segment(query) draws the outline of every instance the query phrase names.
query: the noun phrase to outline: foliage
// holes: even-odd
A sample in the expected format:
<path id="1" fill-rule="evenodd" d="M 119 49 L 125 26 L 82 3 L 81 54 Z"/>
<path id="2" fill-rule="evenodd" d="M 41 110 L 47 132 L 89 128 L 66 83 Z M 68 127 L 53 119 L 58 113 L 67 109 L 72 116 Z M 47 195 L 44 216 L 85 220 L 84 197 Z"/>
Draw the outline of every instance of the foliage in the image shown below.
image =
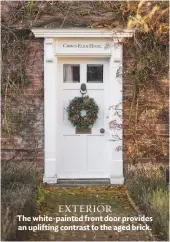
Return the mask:
<path id="1" fill-rule="evenodd" d="M 168 187 L 166 183 L 164 167 L 160 165 L 146 164 L 140 164 L 136 165 L 128 165 L 125 170 L 125 177 L 126 181 L 125 182 L 126 186 L 131 194 L 132 197 L 136 203 L 142 210 L 147 215 L 153 217 L 153 224 L 152 224 L 154 232 L 157 234 L 158 238 L 164 240 L 168 238 L 168 228 L 169 218 L 168 214 L 169 208 L 168 209 L 169 200 L 168 191 Z"/>
<path id="2" fill-rule="evenodd" d="M 7 189 L 11 187 L 15 182 L 16 184 L 18 183 L 35 185 L 36 181 L 36 176 L 37 174 L 35 164 L 34 164 L 30 162 L 14 162 L 2 161 L 2 167 L 1 183 L 2 189 L 6 190 Z"/>
<path id="3" fill-rule="evenodd" d="M 168 232 L 169 228 L 168 224 L 169 218 L 169 212 L 168 214 L 169 208 L 169 195 L 168 190 L 158 189 L 154 191 L 150 202 L 151 211 L 155 216 L 154 215 L 153 225 L 155 229 L 155 231 L 160 231 L 160 237 L 165 238 L 169 237 L 168 236 Z"/>
<path id="4" fill-rule="evenodd" d="M 11 162 L 3 161 L 1 165 L 1 191 L 2 197 L 1 201 L 2 219 L 2 240 L 10 240 L 16 238 L 17 234 L 17 214 L 31 215 L 35 215 L 36 204 L 35 201 L 35 197 L 37 178 L 37 172 L 35 168 L 35 164 L 28 162 Z"/>
<path id="5" fill-rule="evenodd" d="M 46 187 L 44 185 L 40 185 L 37 187 L 36 196 L 36 202 L 38 206 L 44 201 L 46 193 L 47 194 L 48 194 L 48 190 L 44 188 Z"/>
<path id="6" fill-rule="evenodd" d="M 98 116 L 98 112 L 99 108 L 93 98 L 89 98 L 89 96 L 84 96 L 82 97 L 76 97 L 72 100 L 70 102 L 67 108 L 68 115 L 68 119 L 70 120 L 72 124 L 78 128 L 91 128 L 92 126 L 95 122 Z M 86 111 L 86 114 L 83 116 L 82 117 L 81 111 Z"/>
<path id="7" fill-rule="evenodd" d="M 32 120 L 37 123 L 36 117 L 39 113 L 38 107 L 32 112 L 32 106 L 28 100 L 25 102 L 24 92 L 31 83 L 27 70 L 30 49 L 30 45 L 33 40 L 30 29 L 33 27 L 50 26 L 56 27 L 56 22 L 59 28 L 70 26 L 85 26 L 99 28 L 107 28 L 114 31 L 116 29 L 121 30 L 125 28 L 131 28 L 135 30 L 134 38 L 130 39 L 124 40 L 124 71 L 123 75 L 124 85 L 124 98 L 123 103 L 124 109 L 124 130 L 131 134 L 125 143 L 123 149 L 129 160 L 136 161 L 141 157 L 149 158 L 153 157 L 158 160 L 162 157 L 166 159 L 168 152 L 168 146 L 165 137 L 160 137 L 156 128 L 151 129 L 151 124 L 164 123 L 165 120 L 162 114 L 167 107 L 168 72 L 169 36 L 169 1 L 144 1 L 139 1 L 52 1 L 17 1 L 10 3 L 6 2 L 2 2 L 2 7 L 7 6 L 8 12 L 2 10 L 2 59 L 3 63 L 2 74 L 2 81 L 3 103 L 2 108 L 3 116 L 2 125 L 4 136 L 13 136 L 19 133 L 22 137 L 24 141 L 29 138 L 23 132 L 25 128 L 28 135 L 28 128 L 31 130 L 30 137 L 36 140 L 33 150 L 37 151 L 37 144 L 40 138 L 35 135 L 35 131 Z M 26 102 L 24 108 L 31 111 L 26 113 L 22 112 L 18 114 L 16 110 L 18 103 Z M 126 86 L 130 85 L 131 94 L 127 96 L 125 90 Z M 154 90 L 154 94 L 147 93 L 151 90 Z M 152 117 L 148 116 L 153 112 L 156 112 Z M 37 94 L 31 98 L 34 100 L 37 96 Z M 127 110 L 128 115 L 125 115 L 125 110 Z M 30 65 L 34 66 L 34 62 Z"/>
<path id="8" fill-rule="evenodd" d="M 125 55 L 124 80 L 128 82 L 133 90 L 132 94 L 128 97 L 124 99 L 124 107 L 130 106 L 126 121 L 126 125 L 124 128 L 128 134 L 131 134 L 126 143 L 124 149 L 128 158 L 134 162 L 141 158 L 149 158 L 159 161 L 163 159 L 167 159 L 168 151 L 168 142 L 164 136 L 160 136 L 161 131 L 155 125 L 165 123 L 164 118 L 161 114 L 163 110 L 167 110 L 167 106 L 168 92 L 166 92 L 166 88 L 168 88 L 168 72 L 169 66 L 168 61 L 169 45 L 168 47 L 169 38 L 169 34 L 168 30 L 169 26 L 168 17 L 169 6 L 168 2 L 152 1 L 153 2 L 139 1 L 136 6 L 129 2 L 127 10 L 131 12 L 135 7 L 135 13 L 133 16 L 130 12 L 128 19 L 127 28 L 135 28 L 134 43 L 131 41 L 126 42 Z M 168 119 L 165 120 L 168 124 Z M 124 112 L 124 118 L 125 116 L 125 110 Z"/>

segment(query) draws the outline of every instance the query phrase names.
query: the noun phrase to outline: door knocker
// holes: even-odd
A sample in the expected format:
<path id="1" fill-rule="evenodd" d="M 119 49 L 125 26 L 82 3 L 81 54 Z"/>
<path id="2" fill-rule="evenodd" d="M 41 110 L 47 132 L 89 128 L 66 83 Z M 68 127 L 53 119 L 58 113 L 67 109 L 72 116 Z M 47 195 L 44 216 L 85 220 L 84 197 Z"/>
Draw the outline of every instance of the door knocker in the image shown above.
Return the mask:
<path id="1" fill-rule="evenodd" d="M 82 83 L 80 87 L 80 93 L 83 95 L 87 93 L 87 91 L 86 84 L 84 83 Z"/>

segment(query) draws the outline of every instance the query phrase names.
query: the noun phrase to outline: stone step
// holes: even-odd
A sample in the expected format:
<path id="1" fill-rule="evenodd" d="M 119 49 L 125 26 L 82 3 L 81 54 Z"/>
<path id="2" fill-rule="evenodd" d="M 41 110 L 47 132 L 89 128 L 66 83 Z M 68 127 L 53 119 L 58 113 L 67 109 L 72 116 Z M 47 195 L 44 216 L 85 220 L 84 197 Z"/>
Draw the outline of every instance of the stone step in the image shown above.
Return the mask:
<path id="1" fill-rule="evenodd" d="M 55 185 L 60 186 L 84 186 L 91 185 L 89 186 L 98 185 L 110 185 L 110 179 L 58 179 L 57 182 L 57 184 Z"/>

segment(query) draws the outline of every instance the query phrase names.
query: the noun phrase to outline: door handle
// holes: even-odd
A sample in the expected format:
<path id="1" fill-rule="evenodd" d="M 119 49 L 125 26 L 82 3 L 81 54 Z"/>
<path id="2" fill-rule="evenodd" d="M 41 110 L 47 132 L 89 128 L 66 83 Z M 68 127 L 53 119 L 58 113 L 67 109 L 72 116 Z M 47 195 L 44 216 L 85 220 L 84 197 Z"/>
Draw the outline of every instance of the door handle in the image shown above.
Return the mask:
<path id="1" fill-rule="evenodd" d="M 100 131 L 100 133 L 105 133 L 105 129 L 103 128 L 101 128 Z"/>

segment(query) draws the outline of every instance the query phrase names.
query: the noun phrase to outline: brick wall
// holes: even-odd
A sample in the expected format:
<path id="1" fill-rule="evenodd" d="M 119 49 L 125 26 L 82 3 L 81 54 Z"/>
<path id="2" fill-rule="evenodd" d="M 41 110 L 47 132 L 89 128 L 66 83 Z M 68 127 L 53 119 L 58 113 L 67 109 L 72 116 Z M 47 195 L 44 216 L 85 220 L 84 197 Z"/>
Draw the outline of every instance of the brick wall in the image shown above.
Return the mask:
<path id="1" fill-rule="evenodd" d="M 157 162 L 167 162 L 168 160 L 168 105 L 169 99 L 168 84 L 167 80 L 158 80 L 159 88 L 151 84 L 141 91 L 138 98 L 137 103 L 133 104 L 134 89 L 134 85 L 130 80 L 126 79 L 126 74 L 123 80 L 123 124 L 124 128 L 123 137 L 124 162 L 131 162 L 135 160 L 141 162 L 146 162 L 150 161 Z M 44 111 L 43 88 L 43 40 L 41 39 L 26 40 L 29 48 L 29 56 L 26 71 L 30 83 L 24 90 L 24 96 L 28 103 L 37 106 L 36 117 L 34 118 L 32 135 L 28 135 L 29 131 L 28 129 L 21 135 L 10 136 L 2 132 L 2 159 L 13 159 L 36 160 L 39 168 L 43 171 L 44 153 L 44 124 L 43 119 Z M 100 7 L 96 5 L 101 14 L 97 16 L 91 3 L 82 3 L 87 11 L 87 14 L 81 14 L 82 7 L 75 2 L 76 6 L 72 5 L 72 7 L 78 11 L 71 15 L 71 19 L 67 20 L 70 24 L 71 20 L 75 22 L 81 17 L 80 23 L 82 24 L 98 26 L 103 22 L 108 22 L 108 17 Z M 64 19 L 64 6 L 62 9 L 62 2 L 58 2 L 59 6 L 57 16 L 50 15 L 50 13 L 43 15 L 37 20 L 37 26 L 45 21 L 46 23 L 57 19 L 58 23 L 62 23 Z M 7 22 L 10 17 L 11 6 L 19 4 L 18 2 L 4 2 L 2 5 L 3 19 Z M 24 19 L 25 15 L 22 21 L 17 20 L 11 25 L 16 28 L 30 28 L 30 23 L 33 23 L 31 16 Z M 134 60 L 130 60 L 126 54 L 126 48 L 128 48 L 125 43 L 124 48 L 124 71 L 128 70 L 128 65 Z M 111 18 L 109 23 L 114 22 Z M 107 9 L 106 12 L 111 15 Z"/>
<path id="2" fill-rule="evenodd" d="M 2 149 L 1 154 L 2 160 L 17 160 L 36 161 L 39 169 L 43 170 L 44 154 L 44 108 L 43 91 L 44 93 L 43 86 L 44 86 L 43 79 L 43 72 L 44 74 L 43 67 L 43 39 L 38 39 L 34 40 L 26 40 L 26 44 L 28 45 L 28 50 L 29 50 L 26 74 L 29 81 L 29 84 L 24 88 L 21 100 L 21 102 L 24 102 L 25 107 L 33 111 L 30 113 L 35 113 L 29 123 L 30 127 L 25 127 L 25 131 L 14 135 L 8 134 L 2 130 L 2 138 L 1 145 Z"/>
<path id="3" fill-rule="evenodd" d="M 141 86 L 136 100 L 133 103 L 133 99 L 135 91 L 134 83 L 130 80 L 126 78 L 126 74 L 124 74 L 123 83 L 123 124 L 124 130 L 123 134 L 124 146 L 124 162 L 130 162 L 134 161 L 141 162 L 162 162 L 168 163 L 169 151 L 168 153 L 169 121 L 169 84 L 168 79 L 164 78 L 160 78 L 156 76 L 149 81 L 145 86 L 146 87 Z M 124 46 L 124 72 L 128 71 L 129 64 L 133 64 L 133 60 L 127 55 L 128 49 L 128 44 Z"/>

